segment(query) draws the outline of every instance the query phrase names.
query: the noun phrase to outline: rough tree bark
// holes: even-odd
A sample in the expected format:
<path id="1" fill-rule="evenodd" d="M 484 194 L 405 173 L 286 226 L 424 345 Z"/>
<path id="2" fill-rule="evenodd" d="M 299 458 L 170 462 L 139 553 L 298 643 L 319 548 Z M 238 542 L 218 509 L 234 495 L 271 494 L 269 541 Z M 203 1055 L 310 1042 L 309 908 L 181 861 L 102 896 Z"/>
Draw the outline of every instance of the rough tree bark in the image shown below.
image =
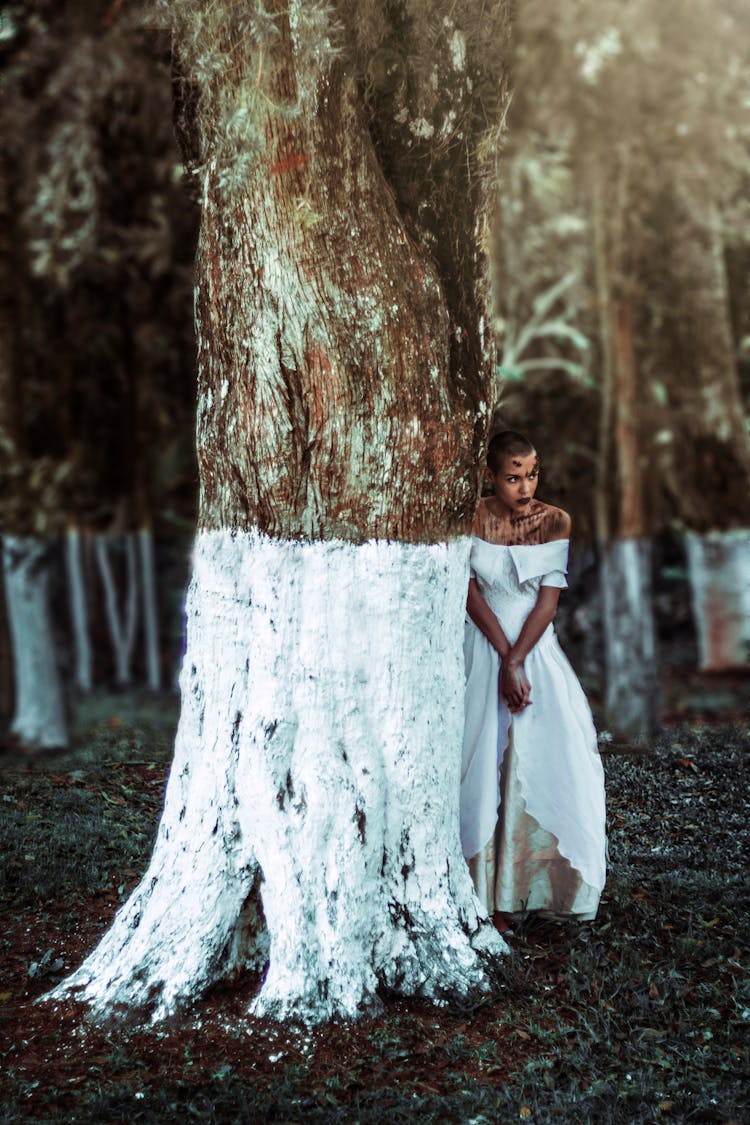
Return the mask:
<path id="1" fill-rule="evenodd" d="M 200 527 L 187 606 L 187 650 L 181 677 L 183 705 L 162 821 L 150 867 L 101 944 L 54 996 L 78 990 L 100 1015 L 140 1006 L 159 1018 L 218 978 L 269 963 L 254 1012 L 315 1021 L 335 1015 L 353 1016 L 375 1002 L 379 987 L 426 997 L 466 996 L 487 986 L 487 956 L 506 949 L 475 900 L 457 833 L 463 678 L 460 650 L 467 581 L 468 539 L 475 501 L 491 364 L 480 326 L 481 279 L 454 301 L 434 262 L 405 225 L 363 122 L 355 84 L 336 59 L 299 49 L 299 5 L 292 3 L 270 65 L 276 69 L 264 121 L 265 151 L 244 189 L 227 202 L 211 164 L 206 171 L 198 265 Z M 463 263 L 480 233 L 469 206 L 451 232 Z M 455 84 L 466 90 L 463 54 L 455 49 L 450 25 L 447 37 Z"/>

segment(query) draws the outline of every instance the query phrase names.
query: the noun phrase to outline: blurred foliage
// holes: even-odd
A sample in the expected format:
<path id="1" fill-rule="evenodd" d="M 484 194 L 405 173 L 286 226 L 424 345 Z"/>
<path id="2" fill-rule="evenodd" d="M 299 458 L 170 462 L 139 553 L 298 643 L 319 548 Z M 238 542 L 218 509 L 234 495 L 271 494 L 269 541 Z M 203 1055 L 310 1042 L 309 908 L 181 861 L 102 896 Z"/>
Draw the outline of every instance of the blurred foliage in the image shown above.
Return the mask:
<path id="1" fill-rule="evenodd" d="M 184 521 L 192 518 L 196 475 L 192 455 L 193 376 L 192 269 L 198 213 L 181 184 L 182 168 L 172 132 L 168 33 L 144 28 L 132 9 L 101 3 L 59 5 L 39 2 L 5 7 L 3 14 L 2 130 L 7 143 L 1 169 L 7 236 L 3 246 L 3 304 L 9 325 L 5 352 L 0 470 L 6 483 L 0 507 L 5 529 L 51 531 L 68 519 L 101 527 L 148 522 L 153 511 Z"/>
<path id="2" fill-rule="evenodd" d="M 470 242 L 448 219 L 490 193 L 492 228 L 482 240 L 492 259 L 497 316 L 499 420 L 529 431 L 545 456 L 545 497 L 572 509 L 580 535 L 592 530 L 596 490 L 615 492 L 616 472 L 604 376 L 606 355 L 595 261 L 592 184 L 598 182 L 607 207 L 604 246 L 610 292 L 634 303 L 639 386 L 638 436 L 647 515 L 651 529 L 741 522 L 750 466 L 740 393 L 750 394 L 750 89 L 748 49 L 740 0 L 709 8 L 698 0 L 570 0 L 551 22 L 544 0 L 519 5 L 513 30 L 505 3 L 408 0 L 391 3 L 313 0 L 291 29 L 297 49 L 345 64 L 356 78 L 379 158 L 410 230 L 438 261 L 455 322 L 462 323 L 478 273 Z M 49 531 L 68 519 L 111 528 L 160 517 L 186 525 L 192 517 L 197 478 L 193 460 L 194 348 L 191 314 L 192 263 L 197 225 L 198 170 L 213 162 L 229 185 L 240 184 L 264 142 L 259 122 L 268 105 L 294 119 L 301 94 L 281 104 L 273 75 L 283 9 L 272 3 L 227 4 L 33 0 L 4 5 L 0 14 L 2 173 L 3 362 L 0 372 L 0 525 L 16 531 Z M 177 54 L 171 59 L 169 20 L 175 23 Z M 172 91 L 181 154 L 172 138 Z M 506 123 L 509 69 L 514 94 Z"/>
<path id="3" fill-rule="evenodd" d="M 605 209 L 602 253 L 608 290 L 604 300 L 629 300 L 635 309 L 638 400 L 637 425 L 646 514 L 650 528 L 723 526 L 745 522 L 750 459 L 741 394 L 750 391 L 747 341 L 750 232 L 747 189 L 750 166 L 750 58 L 743 5 L 734 0 L 710 8 L 699 2 L 571 0 L 550 20 L 547 4 L 532 0 L 518 8 L 512 102 L 499 172 L 499 218 L 496 246 L 501 415 L 503 422 L 529 431 L 545 454 L 546 493 L 573 511 L 579 530 L 592 532 L 596 483 L 614 494 L 617 474 L 604 383 L 606 341 L 602 332 L 602 295 L 596 269 L 595 189 L 598 185 Z"/>

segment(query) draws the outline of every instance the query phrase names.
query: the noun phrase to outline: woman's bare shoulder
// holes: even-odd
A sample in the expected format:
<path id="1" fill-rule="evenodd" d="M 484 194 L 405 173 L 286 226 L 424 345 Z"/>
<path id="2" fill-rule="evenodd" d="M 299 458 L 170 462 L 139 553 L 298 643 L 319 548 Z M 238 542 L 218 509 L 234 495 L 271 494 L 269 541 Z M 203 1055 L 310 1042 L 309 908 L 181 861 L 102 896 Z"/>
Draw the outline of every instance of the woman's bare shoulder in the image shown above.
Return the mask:
<path id="1" fill-rule="evenodd" d="M 570 515 L 562 509 L 552 505 L 544 504 L 544 510 L 542 514 L 542 524 L 545 542 L 569 538 L 571 531 L 572 523 Z"/>
<path id="2" fill-rule="evenodd" d="M 571 525 L 570 517 L 561 509 L 540 501 L 534 501 L 528 513 L 516 520 L 516 539 L 519 544 L 532 545 L 537 545 L 569 538 Z"/>

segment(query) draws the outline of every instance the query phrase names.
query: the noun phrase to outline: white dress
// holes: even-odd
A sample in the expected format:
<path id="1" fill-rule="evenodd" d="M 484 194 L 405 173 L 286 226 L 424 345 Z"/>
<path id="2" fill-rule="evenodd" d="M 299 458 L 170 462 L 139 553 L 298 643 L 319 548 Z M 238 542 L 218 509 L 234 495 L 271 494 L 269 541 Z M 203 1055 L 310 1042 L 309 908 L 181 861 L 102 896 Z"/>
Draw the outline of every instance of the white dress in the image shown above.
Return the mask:
<path id="1" fill-rule="evenodd" d="M 478 895 L 488 912 L 535 910 L 558 916 L 594 918 L 605 879 L 605 808 L 603 774 L 594 725 L 587 700 L 550 624 L 523 663 L 531 688 L 531 705 L 513 716 L 498 695 L 499 656 L 467 614 L 464 643 L 466 679 L 465 718 L 460 800 L 462 845 Z M 510 643 L 514 643 L 535 603 L 541 585 L 565 587 L 569 544 L 567 539 L 532 545 L 497 545 L 472 536 L 471 572 Z"/>

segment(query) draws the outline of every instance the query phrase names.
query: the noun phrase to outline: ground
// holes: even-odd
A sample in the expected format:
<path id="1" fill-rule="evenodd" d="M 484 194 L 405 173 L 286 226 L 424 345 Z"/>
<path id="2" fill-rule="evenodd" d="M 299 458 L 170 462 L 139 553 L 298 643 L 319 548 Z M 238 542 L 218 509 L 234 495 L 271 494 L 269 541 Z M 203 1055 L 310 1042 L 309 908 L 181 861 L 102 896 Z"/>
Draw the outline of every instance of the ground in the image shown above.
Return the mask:
<path id="1" fill-rule="evenodd" d="M 750 1001 L 749 774 L 747 680 L 677 675 L 665 687 L 666 725 L 648 753 L 604 746 L 610 825 L 611 869 L 596 923 L 562 927 L 525 921 L 517 931 L 494 992 L 478 1007 L 456 1010 L 384 997 L 384 1011 L 358 1024 L 334 1025 L 310 1033 L 244 1016 L 258 981 L 247 977 L 212 992 L 177 1022 L 157 1028 L 90 1026 L 80 1005 L 57 1009 L 33 1001 L 82 960 L 145 867 L 158 820 L 177 716 L 175 701 L 108 697 L 80 709 L 74 748 L 62 756 L 0 758 L 2 869 L 0 873 L 0 1121 L 151 1122 L 186 1120 L 213 1122 L 517 1122 L 750 1122 Z"/>

